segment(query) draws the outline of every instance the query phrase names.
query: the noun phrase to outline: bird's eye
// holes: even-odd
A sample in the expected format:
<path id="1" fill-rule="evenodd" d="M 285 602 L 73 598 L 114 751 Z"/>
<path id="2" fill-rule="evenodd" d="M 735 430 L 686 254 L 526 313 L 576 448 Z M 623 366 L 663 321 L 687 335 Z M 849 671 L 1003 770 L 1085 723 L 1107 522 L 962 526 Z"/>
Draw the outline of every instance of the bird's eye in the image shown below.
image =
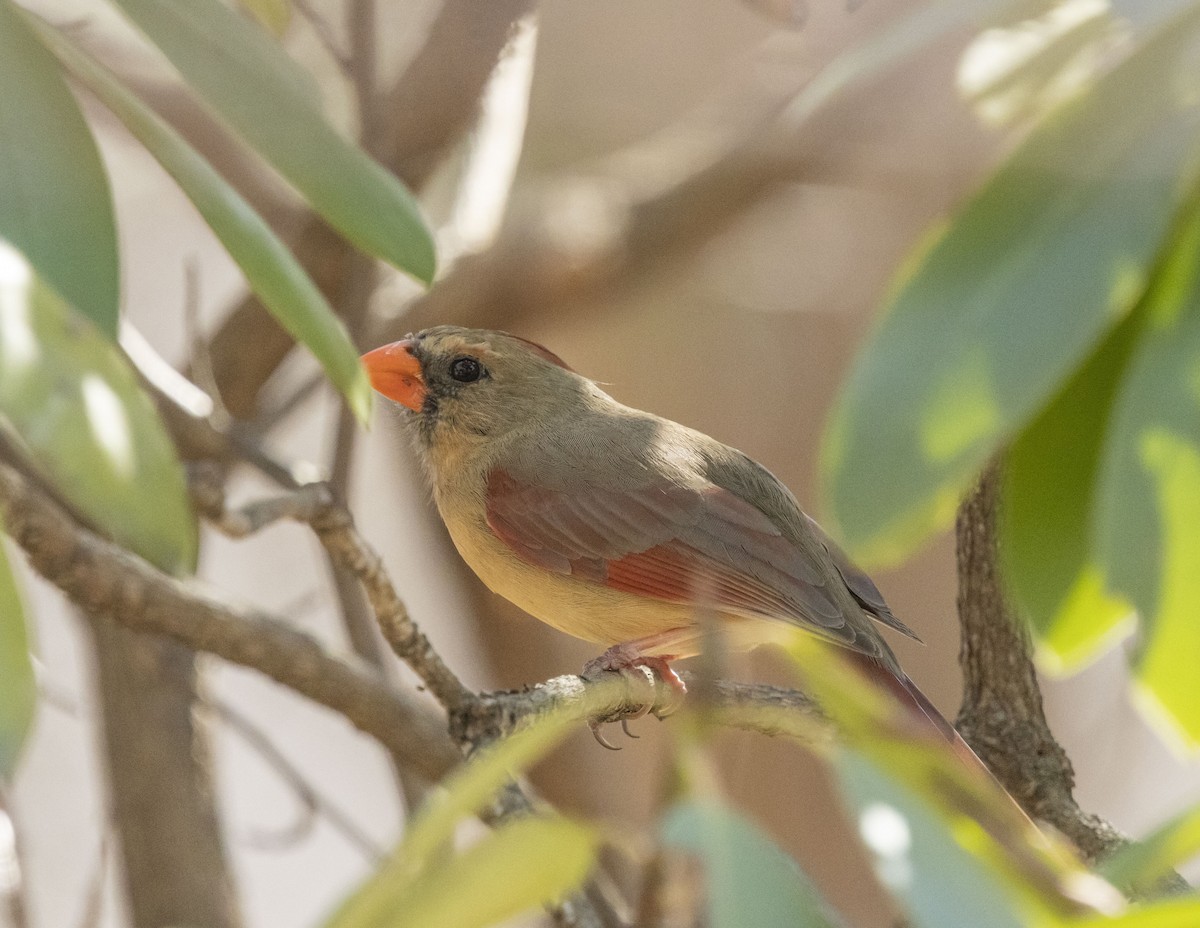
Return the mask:
<path id="1" fill-rule="evenodd" d="M 473 357 L 463 356 L 452 361 L 449 369 L 451 377 L 456 381 L 467 383 L 478 381 L 485 372 L 481 363 Z"/>

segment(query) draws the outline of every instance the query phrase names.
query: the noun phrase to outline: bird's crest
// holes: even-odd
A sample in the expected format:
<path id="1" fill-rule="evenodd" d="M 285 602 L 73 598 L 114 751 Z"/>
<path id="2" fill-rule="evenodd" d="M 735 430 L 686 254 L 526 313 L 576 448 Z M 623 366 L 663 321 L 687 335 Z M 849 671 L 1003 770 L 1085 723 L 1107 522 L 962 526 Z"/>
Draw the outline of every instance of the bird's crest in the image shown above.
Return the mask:
<path id="1" fill-rule="evenodd" d="M 540 344 L 525 338 L 509 333 L 505 333 L 511 338 L 525 346 L 530 351 L 547 361 L 566 370 L 574 372 L 572 368 L 563 361 L 559 356 Z"/>

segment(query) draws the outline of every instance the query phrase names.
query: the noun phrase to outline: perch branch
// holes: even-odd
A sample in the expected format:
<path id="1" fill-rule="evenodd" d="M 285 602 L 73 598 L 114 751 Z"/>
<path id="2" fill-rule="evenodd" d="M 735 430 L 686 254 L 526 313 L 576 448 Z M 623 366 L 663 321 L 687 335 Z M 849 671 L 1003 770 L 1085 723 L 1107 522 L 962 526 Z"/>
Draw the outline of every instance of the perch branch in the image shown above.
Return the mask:
<path id="1" fill-rule="evenodd" d="M 522 691 L 483 694 L 451 713 L 451 732 L 460 743 L 479 744 L 510 735 L 536 717 L 560 708 L 581 721 L 596 719 L 615 722 L 651 711 L 668 710 L 679 697 L 660 679 L 647 675 L 645 686 L 617 673 L 602 673 L 594 676 L 562 675 Z M 719 681 L 715 684 L 716 696 L 712 709 L 713 717 L 726 726 L 772 735 L 785 735 L 809 742 L 827 735 L 820 710 L 810 697 L 797 691 L 765 685 Z M 696 681 L 696 675 L 683 670 L 680 675 L 687 684 Z"/>

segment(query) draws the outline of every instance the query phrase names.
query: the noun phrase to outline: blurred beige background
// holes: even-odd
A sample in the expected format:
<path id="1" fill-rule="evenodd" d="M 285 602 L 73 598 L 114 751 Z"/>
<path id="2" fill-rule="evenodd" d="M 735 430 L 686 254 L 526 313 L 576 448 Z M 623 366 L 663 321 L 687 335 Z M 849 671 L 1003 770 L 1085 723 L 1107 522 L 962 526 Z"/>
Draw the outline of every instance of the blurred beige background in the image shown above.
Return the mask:
<path id="1" fill-rule="evenodd" d="M 953 90 L 962 36 L 954 36 L 847 95 L 811 126 L 808 139 L 837 178 L 785 185 L 693 255 L 670 262 L 599 298 L 521 315 L 519 334 L 543 342 L 624 402 L 679 420 L 745 450 L 780 476 L 818 517 L 814 471 L 823 418 L 896 266 L 929 225 L 952 208 L 1000 155 L 1001 139 L 983 130 Z M 842 4 L 813 0 L 802 28 L 786 31 L 737 0 L 560 0 L 543 5 L 538 24 L 526 143 L 513 192 L 514 210 L 548 181 L 582 172 L 686 116 L 695 107 L 748 87 L 766 99 L 803 80 L 911 4 L 867 0 L 850 13 Z M 499 603 L 464 573 L 443 534 L 392 410 L 380 409 L 358 455 L 352 503 L 365 535 L 378 546 L 418 621 L 470 686 L 511 689 L 579 668 L 593 652 Z M 32 898 L 32 926 L 82 926 L 91 896 L 98 892 L 104 928 L 124 925 L 111 848 L 104 852 L 105 812 L 89 666 L 77 622 L 54 592 L 30 579 L 44 678 L 57 703 L 44 706 L 16 784 L 14 806 Z M 258 928 L 316 925 L 371 864 L 323 819 L 306 838 L 284 848 L 266 849 L 255 838 L 292 823 L 298 807 L 292 792 L 233 731 L 213 725 L 222 809 L 248 925 Z M 124 299 L 128 316 L 170 360 L 185 358 L 183 267 L 190 260 L 200 271 L 202 320 L 211 327 L 241 291 L 240 278 L 187 203 L 143 152 L 96 112 L 115 187 L 123 247 Z M 1080 803 L 1136 835 L 1200 794 L 1200 767 L 1173 759 L 1128 707 L 1120 655 L 1112 655 L 1074 679 L 1045 685 L 1049 715 L 1077 770 Z M 818 763 L 790 743 L 732 733 L 721 738 L 722 767 L 730 797 L 793 852 L 855 926 L 882 928 L 891 916 Z M 206 688 L 262 725 L 310 780 L 382 848 L 398 837 L 402 816 L 382 752 L 339 719 L 249 672 L 210 662 Z M 344 649 L 316 543 L 298 527 L 283 525 L 242 543 L 207 536 L 202 573 L 223 595 L 263 605 Z M 601 750 L 584 730 L 536 771 L 537 786 L 566 809 L 644 828 L 652 822 L 667 769 L 667 741 L 658 722 L 642 720 L 620 754 Z M 928 644 L 895 643 L 911 675 L 951 717 L 959 696 L 952 542 L 943 536 L 901 569 L 876 577 L 894 609 Z M 335 399 L 324 390 L 270 439 L 277 454 L 325 464 L 331 449 Z M 380 35 L 389 72 L 419 43 L 430 4 L 384 4 L 389 26 Z M 769 655 L 756 655 L 738 669 L 748 678 L 787 680 Z M 280 383 L 298 383 L 314 369 L 309 359 L 294 357 Z M 379 311 L 394 310 L 399 287 L 381 294 Z M 247 477 L 239 484 L 246 497 L 269 489 Z M 312 53 L 311 36 L 292 36 L 301 57 Z"/>

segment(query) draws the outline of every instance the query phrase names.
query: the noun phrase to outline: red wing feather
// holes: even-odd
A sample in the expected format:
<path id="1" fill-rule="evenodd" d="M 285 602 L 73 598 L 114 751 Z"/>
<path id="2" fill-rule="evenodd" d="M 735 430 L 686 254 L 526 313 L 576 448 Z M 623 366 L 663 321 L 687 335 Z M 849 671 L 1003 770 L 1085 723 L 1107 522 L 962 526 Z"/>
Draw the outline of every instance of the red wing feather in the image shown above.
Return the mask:
<path id="1" fill-rule="evenodd" d="M 499 469 L 489 476 L 486 519 L 493 532 L 523 560 L 548 570 L 637 595 L 678 603 L 704 604 L 732 612 L 794 621 L 853 647 L 857 635 L 825 581 L 828 572 L 787 539 L 765 514 L 728 491 L 713 484 L 691 487 L 664 481 L 630 490 L 583 486 L 569 492 L 519 481 Z"/>

